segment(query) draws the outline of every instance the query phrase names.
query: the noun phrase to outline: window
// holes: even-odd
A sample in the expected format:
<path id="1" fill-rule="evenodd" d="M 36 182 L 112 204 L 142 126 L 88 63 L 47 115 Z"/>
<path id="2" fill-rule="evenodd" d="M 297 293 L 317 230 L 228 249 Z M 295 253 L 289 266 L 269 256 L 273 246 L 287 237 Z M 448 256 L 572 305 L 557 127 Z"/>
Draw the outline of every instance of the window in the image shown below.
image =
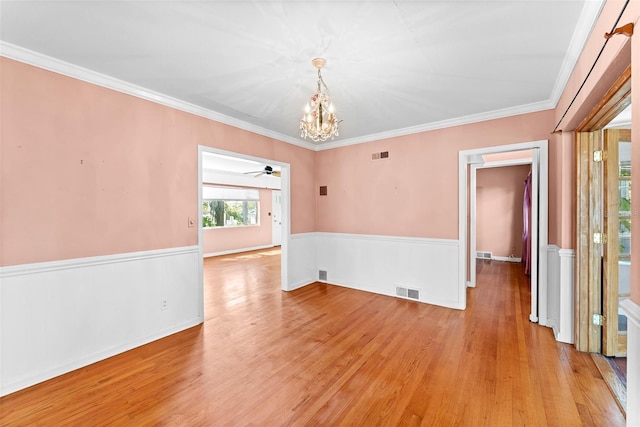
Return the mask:
<path id="1" fill-rule="evenodd" d="M 203 217 L 203 228 L 244 226 L 259 225 L 259 190 L 255 189 L 241 188 L 234 188 L 203 186 L 203 204 L 202 209 Z"/>

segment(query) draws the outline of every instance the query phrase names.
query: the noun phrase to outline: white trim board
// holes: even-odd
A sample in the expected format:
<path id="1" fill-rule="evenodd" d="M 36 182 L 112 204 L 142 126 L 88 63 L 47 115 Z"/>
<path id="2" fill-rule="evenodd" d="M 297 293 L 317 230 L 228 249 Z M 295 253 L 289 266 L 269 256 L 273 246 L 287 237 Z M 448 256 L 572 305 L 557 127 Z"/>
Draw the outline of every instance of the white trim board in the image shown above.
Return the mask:
<path id="1" fill-rule="evenodd" d="M 188 254 L 197 252 L 197 246 L 182 247 L 154 250 L 88 257 L 54 261 L 42 262 L 0 267 L 0 278 L 4 278 L 23 275 L 29 275 L 39 273 L 43 273 L 60 270 L 65 270 L 95 266 L 107 264 L 113 264 L 128 261 L 133 261 L 177 255 L 182 254 Z"/>
<path id="2" fill-rule="evenodd" d="M 203 254 L 203 258 L 213 257 L 217 256 L 233 254 L 252 251 L 258 250 L 269 249 L 275 247 L 272 245 L 261 245 L 263 246 L 258 246 L 246 248 L 242 248 L 229 250 L 210 253 Z"/>
<path id="3" fill-rule="evenodd" d="M 522 261 L 521 258 L 517 257 L 509 257 L 493 256 L 491 259 L 495 261 L 506 262 L 520 263 Z"/>
<path id="4" fill-rule="evenodd" d="M 131 349 L 203 322 L 198 281 L 198 264 L 202 263 L 196 246 L 179 248 L 67 260 L 50 263 L 37 263 L 3 268 L 0 286 L 0 322 L 2 329 L 0 340 L 0 395 L 5 395 Z"/>

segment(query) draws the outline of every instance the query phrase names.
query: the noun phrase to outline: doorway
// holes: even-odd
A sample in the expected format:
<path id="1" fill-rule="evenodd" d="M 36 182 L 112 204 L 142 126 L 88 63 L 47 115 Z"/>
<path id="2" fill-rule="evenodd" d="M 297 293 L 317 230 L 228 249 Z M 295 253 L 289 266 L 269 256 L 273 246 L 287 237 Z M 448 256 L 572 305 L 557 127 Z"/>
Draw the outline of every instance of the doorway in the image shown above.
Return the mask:
<path id="1" fill-rule="evenodd" d="M 459 236 L 460 246 L 459 259 L 464 261 L 460 263 L 460 287 L 463 300 L 466 306 L 466 288 L 475 286 L 476 255 L 475 204 L 476 169 L 485 163 L 484 156 L 489 156 L 501 153 L 514 153 L 530 150 L 531 154 L 530 160 L 532 172 L 531 247 L 531 301 L 530 320 L 547 326 L 547 261 L 546 257 L 547 243 L 548 215 L 548 140 L 543 140 L 516 144 L 467 150 L 459 152 Z"/>
<path id="2" fill-rule="evenodd" d="M 532 150 L 525 150 L 521 151 L 517 151 L 502 153 L 509 156 L 509 159 L 492 161 L 488 161 L 471 165 L 470 184 L 470 218 L 469 222 L 470 230 L 469 234 L 470 240 L 469 254 L 471 263 L 470 266 L 468 287 L 476 287 L 476 268 L 474 268 L 478 258 L 482 258 L 482 254 L 478 255 L 478 250 L 483 250 L 483 247 L 478 247 L 479 236 L 482 231 L 479 222 L 479 207 L 478 172 L 482 170 L 508 167 L 528 165 L 530 170 L 532 163 Z M 489 156 L 483 156 L 484 160 L 488 160 Z M 519 193 L 521 198 L 525 195 L 523 193 Z M 520 212 L 520 218 L 522 218 L 522 212 Z M 515 252 L 513 248 L 510 253 Z"/>
<path id="3" fill-rule="evenodd" d="M 576 171 L 577 194 L 576 211 L 576 316 L 575 341 L 577 350 L 613 355 L 620 351 L 616 350 L 619 340 L 619 284 L 620 274 L 624 274 L 624 268 L 620 268 L 620 262 L 625 260 L 625 229 L 620 235 L 620 227 L 627 228 L 626 220 L 629 215 L 620 204 L 625 197 L 626 186 L 630 184 L 630 171 L 625 171 L 625 165 L 620 163 L 620 153 L 625 156 L 625 146 L 620 144 L 625 137 L 624 126 L 619 120 L 615 132 L 602 130 L 610 126 L 625 110 L 630 112 L 631 98 L 631 69 L 628 68 L 596 107 L 577 129 L 575 135 L 577 164 Z M 620 238 L 624 247 L 620 252 Z M 631 120 L 629 115 L 627 127 L 630 127 Z"/>
<path id="4" fill-rule="evenodd" d="M 626 317 L 620 303 L 627 298 L 628 275 L 631 259 L 626 241 L 630 236 L 632 215 L 628 208 L 630 201 L 631 172 L 628 161 L 631 157 L 630 147 L 631 109 L 631 66 L 620 76 L 601 100 L 584 119 L 575 131 L 577 200 L 576 205 L 576 288 L 575 339 L 576 349 L 591 353 L 605 380 L 616 397 L 621 407 L 626 409 L 626 357 L 623 364 L 619 364 L 626 351 Z"/>
<path id="5" fill-rule="evenodd" d="M 202 220 L 203 214 L 201 209 L 203 201 L 202 187 L 203 177 L 203 157 L 204 153 L 209 153 L 273 165 L 277 165 L 281 171 L 280 177 L 281 181 L 280 212 L 279 219 L 280 227 L 279 231 L 280 233 L 281 259 L 280 265 L 281 275 L 281 289 L 285 291 L 290 290 L 288 283 L 288 251 L 290 235 L 290 164 L 270 159 L 261 158 L 257 157 L 198 145 L 198 152 L 198 237 L 199 259 L 203 259 L 203 233 Z M 201 314 L 204 319 L 204 280 L 203 263 L 199 262 L 199 281 Z"/>

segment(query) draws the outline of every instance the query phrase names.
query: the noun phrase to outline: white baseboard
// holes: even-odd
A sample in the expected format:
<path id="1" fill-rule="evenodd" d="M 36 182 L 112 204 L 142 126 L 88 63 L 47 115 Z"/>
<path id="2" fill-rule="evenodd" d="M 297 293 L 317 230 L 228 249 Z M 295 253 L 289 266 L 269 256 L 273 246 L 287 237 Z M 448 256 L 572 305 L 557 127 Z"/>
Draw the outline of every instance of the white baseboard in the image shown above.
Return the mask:
<path id="1" fill-rule="evenodd" d="M 242 248 L 224 251 L 203 254 L 203 258 L 225 255 L 233 254 L 251 251 L 258 250 L 269 249 L 275 247 L 272 245 L 261 245 L 263 246 L 258 246 L 246 248 Z"/>
<path id="2" fill-rule="evenodd" d="M 5 267 L 0 269 L 0 318 L 2 326 L 2 335 L 0 339 L 0 362 L 1 372 L 0 395 L 5 395 L 198 324 L 203 322 L 199 267 L 198 246 L 177 248 Z M 167 301 L 166 309 L 161 308 L 163 299 Z"/>
<path id="3" fill-rule="evenodd" d="M 492 260 L 498 261 L 509 262 L 520 263 L 522 258 L 510 257 L 492 256 Z"/>

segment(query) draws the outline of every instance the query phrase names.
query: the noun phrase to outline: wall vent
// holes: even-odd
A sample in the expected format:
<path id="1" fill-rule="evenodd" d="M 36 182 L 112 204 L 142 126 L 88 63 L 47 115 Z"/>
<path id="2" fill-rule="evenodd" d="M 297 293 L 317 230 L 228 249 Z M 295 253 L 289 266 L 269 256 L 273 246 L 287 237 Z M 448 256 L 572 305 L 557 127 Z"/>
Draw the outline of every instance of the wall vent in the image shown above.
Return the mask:
<path id="1" fill-rule="evenodd" d="M 492 258 L 492 253 L 490 252 L 486 252 L 478 251 L 476 257 L 476 258 L 481 259 L 487 259 L 491 260 Z"/>
<path id="2" fill-rule="evenodd" d="M 319 280 L 327 281 L 327 271 L 325 270 L 319 270 Z"/>
<path id="3" fill-rule="evenodd" d="M 385 159 L 389 158 L 389 151 L 383 151 L 385 152 L 380 152 L 372 153 L 372 160 Z"/>
<path id="4" fill-rule="evenodd" d="M 411 289 L 397 286 L 396 289 L 396 295 L 401 297 L 419 300 L 419 290 Z"/>

